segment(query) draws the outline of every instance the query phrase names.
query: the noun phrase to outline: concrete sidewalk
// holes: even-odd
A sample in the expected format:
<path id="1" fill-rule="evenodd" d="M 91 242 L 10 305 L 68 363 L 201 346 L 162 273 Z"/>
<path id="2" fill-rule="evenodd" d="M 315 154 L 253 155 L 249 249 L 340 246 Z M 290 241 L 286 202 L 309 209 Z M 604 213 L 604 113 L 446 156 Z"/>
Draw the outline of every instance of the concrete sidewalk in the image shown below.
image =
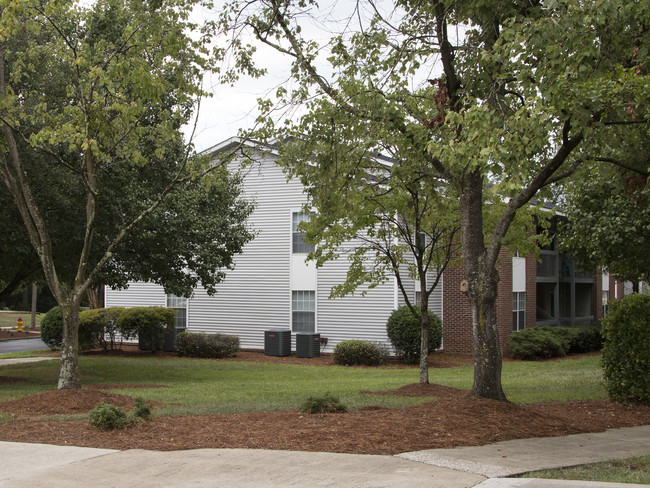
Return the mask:
<path id="1" fill-rule="evenodd" d="M 630 488 L 642 485 L 504 478 L 497 477 L 539 469 L 580 464 L 650 454 L 650 426 L 611 430 L 601 433 L 548 438 L 508 441 L 485 446 L 422 451 L 389 456 L 238 449 L 205 449 L 165 452 L 141 450 L 120 451 L 60 446 L 0 442 L 0 487 L 126 487 L 135 486 L 146 488 L 161 487 L 285 488 L 293 486 L 351 488 L 467 488 L 471 487 L 490 488 L 621 487 Z"/>

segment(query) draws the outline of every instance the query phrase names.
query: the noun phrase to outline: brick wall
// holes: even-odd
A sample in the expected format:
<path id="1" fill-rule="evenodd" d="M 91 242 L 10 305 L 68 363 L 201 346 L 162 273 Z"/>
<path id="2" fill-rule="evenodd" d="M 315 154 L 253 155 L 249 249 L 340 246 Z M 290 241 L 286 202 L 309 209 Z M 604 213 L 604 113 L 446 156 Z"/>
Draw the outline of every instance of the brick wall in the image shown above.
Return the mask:
<path id="1" fill-rule="evenodd" d="M 460 290 L 461 283 L 464 279 L 464 267 L 460 264 L 452 268 L 445 269 L 444 278 L 443 301 L 443 348 L 445 352 L 460 353 L 472 353 L 472 322 L 470 305 L 465 293 Z M 500 280 L 498 286 L 497 309 L 497 326 L 499 333 L 499 341 L 503 352 L 504 345 L 512 331 L 512 262 L 510 252 L 502 250 L 498 267 Z M 526 277 L 527 285 L 526 312 L 528 320 L 529 309 L 534 311 L 534 294 L 528 294 L 529 268 L 527 259 Z M 532 267 L 533 281 L 537 269 Z"/>
<path id="2" fill-rule="evenodd" d="M 472 325 L 471 312 L 468 299 L 464 293 L 460 291 L 460 287 L 461 283 L 464 278 L 464 267 L 460 264 L 454 267 L 447 268 L 444 273 L 443 302 L 443 348 L 445 352 L 460 353 L 472 353 Z"/>

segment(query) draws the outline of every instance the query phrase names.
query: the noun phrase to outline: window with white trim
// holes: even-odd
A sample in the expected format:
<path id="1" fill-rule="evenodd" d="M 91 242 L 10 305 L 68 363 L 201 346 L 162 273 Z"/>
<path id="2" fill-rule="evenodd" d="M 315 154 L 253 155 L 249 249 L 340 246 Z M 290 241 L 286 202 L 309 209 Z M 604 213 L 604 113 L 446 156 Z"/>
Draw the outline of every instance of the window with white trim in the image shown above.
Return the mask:
<path id="1" fill-rule="evenodd" d="M 305 233 L 297 229 L 300 223 L 309 221 L 310 214 L 303 212 L 292 212 L 292 253 L 308 253 L 314 251 L 314 247 L 304 242 Z"/>
<path id="2" fill-rule="evenodd" d="M 513 292 L 513 331 L 519 331 L 525 329 L 525 292 Z"/>
<path id="3" fill-rule="evenodd" d="M 175 327 L 178 329 L 185 329 L 187 326 L 187 298 L 178 296 L 171 294 L 167 294 L 167 308 L 175 309 L 177 312 L 176 319 L 176 323 Z"/>
<path id="4" fill-rule="evenodd" d="M 292 291 L 292 328 L 293 332 L 315 332 L 315 312 L 316 308 L 315 299 L 315 291 L 303 290 Z"/>

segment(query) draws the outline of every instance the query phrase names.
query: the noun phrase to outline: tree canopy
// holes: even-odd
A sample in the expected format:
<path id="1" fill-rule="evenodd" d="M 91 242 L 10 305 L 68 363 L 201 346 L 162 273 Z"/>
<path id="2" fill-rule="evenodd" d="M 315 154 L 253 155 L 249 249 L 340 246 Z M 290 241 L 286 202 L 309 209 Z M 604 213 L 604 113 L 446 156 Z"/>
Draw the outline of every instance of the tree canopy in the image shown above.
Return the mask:
<path id="1" fill-rule="evenodd" d="M 129 279 L 146 279 L 162 283 L 168 292 L 187 296 L 199 281 L 211 292 L 223 276 L 223 270 L 233 266 L 232 258 L 252 236 L 244 223 L 252 208 L 239 198 L 239 177 L 228 175 L 224 164 L 210 165 L 205 158 L 195 157 L 180 128 L 189 121 L 197 102 L 202 95 L 201 74 L 215 67 L 205 36 L 200 36 L 196 26 L 187 21 L 194 2 L 177 0 L 146 2 L 126 0 L 100 0 L 89 6 L 63 1 L 21 0 L 0 2 L 0 118 L 2 125 L 0 176 L 13 200 L 29 240 L 38 257 L 46 281 L 63 312 L 64 326 L 59 388 L 79 388 L 77 348 L 79 306 L 85 291 L 95 282 L 124 286 Z"/>
<path id="2" fill-rule="evenodd" d="M 647 64 L 650 35 L 650 12 L 645 1 L 611 0 L 555 0 L 547 2 L 532 0 L 496 3 L 481 0 L 397 1 L 387 6 L 371 1 L 357 3 L 355 13 L 342 23 L 347 30 L 322 42 L 308 37 L 310 20 L 319 14 L 316 4 L 310 1 L 260 0 L 253 2 L 232 2 L 223 17 L 223 24 L 235 29 L 249 28 L 259 40 L 287 55 L 292 67 L 293 89 L 279 88 L 276 104 L 265 100 L 265 134 L 300 134 L 315 130 L 321 139 L 312 168 L 300 167 L 295 172 L 326 192 L 338 193 L 358 163 L 358 157 L 346 158 L 344 151 L 357 147 L 366 152 L 383 152 L 413 168 L 410 173 L 426 180 L 443 182 L 450 196 L 456 196 L 461 230 L 462 258 L 471 308 L 475 372 L 473 394 L 505 401 L 501 383 L 501 361 L 496 316 L 499 253 L 504 246 L 524 246 L 532 203 L 549 195 L 554 184 L 572 175 L 587 161 L 605 160 L 624 165 L 627 154 L 615 148 L 648 138 L 650 87 Z M 303 105 L 306 115 L 277 124 L 276 106 Z M 333 169 L 320 151 L 340 154 Z"/>

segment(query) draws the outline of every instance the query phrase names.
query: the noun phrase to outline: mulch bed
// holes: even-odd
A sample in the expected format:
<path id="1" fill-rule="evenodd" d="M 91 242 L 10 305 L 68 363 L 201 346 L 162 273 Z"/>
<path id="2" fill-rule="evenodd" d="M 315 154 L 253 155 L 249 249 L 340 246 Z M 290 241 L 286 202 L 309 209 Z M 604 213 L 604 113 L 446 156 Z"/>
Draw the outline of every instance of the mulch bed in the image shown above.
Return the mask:
<path id="1" fill-rule="evenodd" d="M 105 432 L 90 427 L 86 420 L 55 421 L 42 419 L 42 415 L 86 413 L 100 402 L 112 403 L 126 410 L 133 408 L 133 398 L 104 391 L 116 385 L 97 385 L 79 390 L 51 390 L 0 404 L 0 411 L 10 415 L 0 422 L 0 440 L 119 449 L 173 450 L 203 448 L 253 448 L 375 454 L 393 454 L 415 450 L 484 444 L 511 439 L 552 436 L 601 431 L 610 428 L 650 424 L 650 407 L 642 405 L 624 405 L 608 400 L 601 400 L 519 405 L 473 397 L 467 391 L 436 385 L 411 384 L 395 390 L 391 394 L 410 396 L 434 396 L 437 400 L 417 405 L 394 408 L 372 406 L 339 414 L 315 415 L 292 411 L 243 413 L 236 414 L 158 417 L 127 429 Z M 268 357 L 258 353 L 242 353 L 236 360 L 264 360 L 329 365 L 332 359 L 328 356 L 308 359 Z M 471 363 L 471 358 L 449 355 L 432 355 L 433 361 L 449 365 Z M 129 385 L 143 388 L 143 397 L 149 385 Z M 138 354 L 132 350 L 114 354 Z M 10 381 L 6 377 L 0 377 L 0 383 Z"/>

